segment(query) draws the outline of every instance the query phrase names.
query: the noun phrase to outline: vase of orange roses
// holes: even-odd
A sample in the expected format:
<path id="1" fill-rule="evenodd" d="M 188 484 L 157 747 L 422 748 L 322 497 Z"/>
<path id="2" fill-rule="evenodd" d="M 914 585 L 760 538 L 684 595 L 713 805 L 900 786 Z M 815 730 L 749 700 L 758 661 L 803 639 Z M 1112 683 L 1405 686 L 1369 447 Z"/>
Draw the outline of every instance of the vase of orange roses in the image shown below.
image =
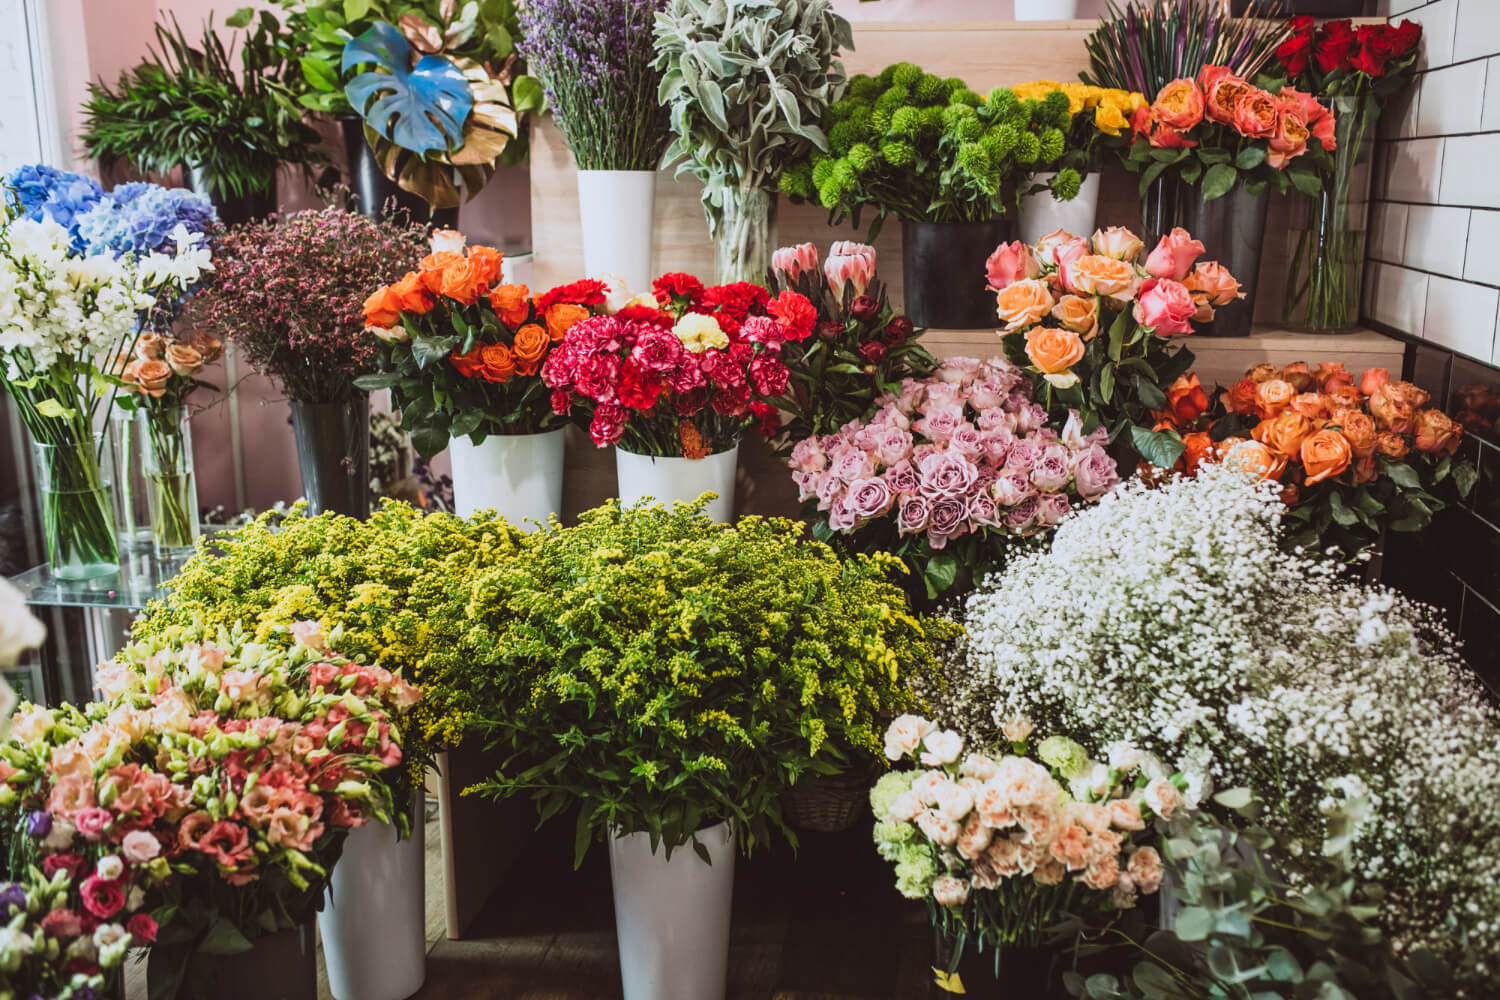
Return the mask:
<path id="1" fill-rule="evenodd" d="M 442 230 L 433 236 L 432 253 L 396 282 L 377 289 L 365 303 L 366 334 L 378 345 L 377 372 L 355 380 L 364 391 L 387 389 L 417 452 L 429 458 L 447 448 L 451 458 L 456 513 L 465 517 L 480 509 L 494 509 L 518 526 L 534 526 L 561 512 L 565 419 L 556 410 L 539 372 L 550 353 L 572 325 L 603 307 L 606 287 L 599 281 L 577 281 L 533 298 L 527 286 L 504 282 L 502 254 L 488 246 L 467 246 L 462 234 Z"/>

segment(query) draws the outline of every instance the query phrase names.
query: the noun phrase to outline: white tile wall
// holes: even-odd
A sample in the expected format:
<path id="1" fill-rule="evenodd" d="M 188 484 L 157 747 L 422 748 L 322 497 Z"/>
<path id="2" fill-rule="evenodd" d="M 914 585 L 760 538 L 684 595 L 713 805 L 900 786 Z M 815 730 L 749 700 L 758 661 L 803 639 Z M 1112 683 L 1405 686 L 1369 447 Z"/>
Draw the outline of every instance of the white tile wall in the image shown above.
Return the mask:
<path id="1" fill-rule="evenodd" d="M 1382 125 L 1370 221 L 1365 311 L 1369 319 L 1486 363 L 1500 365 L 1500 108 L 1500 0 L 1377 0 L 1376 12 L 1395 20 L 1410 19 L 1423 25 L 1424 37 L 1418 75 L 1407 97 L 1388 103 Z"/>

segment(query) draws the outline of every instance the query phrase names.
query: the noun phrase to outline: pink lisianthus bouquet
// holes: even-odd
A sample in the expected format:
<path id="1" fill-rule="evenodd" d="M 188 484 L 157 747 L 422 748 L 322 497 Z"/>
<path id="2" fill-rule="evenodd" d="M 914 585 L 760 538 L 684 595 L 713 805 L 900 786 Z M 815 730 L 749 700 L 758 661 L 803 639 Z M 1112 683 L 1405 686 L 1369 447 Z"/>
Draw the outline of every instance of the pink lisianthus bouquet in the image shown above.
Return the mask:
<path id="1" fill-rule="evenodd" d="M 1184 448 L 1175 430 L 1159 427 L 1156 415 L 1169 408 L 1168 388 L 1192 366 L 1193 354 L 1185 349 L 1171 350 L 1169 338 L 1194 333 L 1194 324 L 1212 321 L 1215 309 L 1242 297 L 1238 280 L 1217 262 L 1199 260 L 1205 247 L 1184 230 L 1176 228 L 1149 251 L 1133 231 L 1111 226 L 1085 238 L 1058 230 L 1031 247 L 1017 242 L 1000 245 L 987 263 L 987 281 L 996 298 L 1005 355 L 1025 370 L 1054 427 L 1077 414 L 1087 434 L 1104 427 L 1111 451 L 1127 471 L 1144 461 L 1163 468 L 1173 467 Z"/>
<path id="2" fill-rule="evenodd" d="M 886 754 L 893 761 L 912 761 L 914 769 L 892 771 L 879 780 L 869 796 L 875 817 L 874 838 L 880 855 L 895 864 L 898 891 L 908 898 L 927 900 L 939 929 L 949 941 L 964 936 L 976 941 L 981 951 L 1012 945 L 1037 947 L 1044 929 L 1069 916 L 1107 918 L 1110 911 L 1127 910 L 1160 888 L 1165 866 L 1154 842 L 1171 828 L 1181 829 L 1196 808 L 1183 775 L 1166 775 L 1154 760 L 1124 743 L 1111 745 L 1108 763 L 1091 759 L 1083 747 L 1067 737 L 1051 737 L 1031 745 L 1032 723 L 1019 716 L 1004 723 L 1005 754 L 966 753 L 961 736 L 915 715 L 897 717 L 885 734 Z"/>
<path id="3" fill-rule="evenodd" d="M 656 281 L 654 295 L 638 296 L 612 315 L 582 319 L 570 328 L 542 365 L 542 378 L 552 391 L 552 404 L 556 413 L 570 416 L 575 407 L 588 417 L 590 437 L 598 448 L 617 443 L 632 453 L 665 457 L 699 458 L 733 448 L 752 425 L 769 436 L 780 426 L 772 401 L 787 391 L 788 371 L 780 356 L 786 343 L 806 340 L 813 332 L 817 317 L 811 302 L 796 292 L 783 292 L 774 299 L 760 286 L 744 283 L 707 287 L 690 275 L 668 273 Z"/>
<path id="4" fill-rule="evenodd" d="M 977 573 L 991 567 L 1012 540 L 1037 534 L 1060 522 L 1078 504 L 1097 499 L 1121 481 L 1114 461 L 1104 449 L 1108 437 L 1102 427 L 1083 435 L 1078 418 L 1071 418 L 1061 433 L 1047 426 L 1048 412 L 1033 400 L 1030 382 L 1019 368 L 1001 359 L 949 358 L 927 379 L 905 379 L 897 391 L 879 396 L 873 416 L 850 421 L 834 434 L 805 439 L 793 449 L 789 462 L 802 501 L 813 510 L 814 534 L 822 540 L 846 534 L 860 546 L 893 551 L 923 580 L 929 598 L 952 589 L 961 568 Z"/>
<path id="5" fill-rule="evenodd" d="M 315 624 L 298 623 L 290 650 L 274 649 L 249 642 L 243 634 L 177 629 L 128 646 L 95 675 L 102 699 L 84 709 L 24 707 L 14 721 L 10 740 L 0 751 L 0 811 L 26 827 L 24 849 L 48 875 L 64 868 L 77 876 L 78 920 L 88 923 L 147 914 L 164 929 L 152 952 L 153 982 L 185 983 L 191 995 L 205 995 L 193 957 L 206 940 L 238 942 L 306 921 L 317 908 L 346 832 L 371 820 L 410 823 L 398 717 L 418 700 L 420 692 L 378 666 L 355 663 L 333 652 Z"/>
<path id="6" fill-rule="evenodd" d="M 123 910 L 110 919 L 96 917 L 79 903 L 80 873 L 56 865 L 46 873 L 33 867 L 16 882 L 0 881 L 0 980 L 5 996 L 59 1000 L 100 1000 L 114 991 L 129 947 L 149 946 L 155 939 L 156 924 L 144 911 L 128 915 Z M 114 862 L 100 860 L 108 869 Z M 86 878 L 98 879 L 95 873 L 87 873 Z"/>
<path id="7" fill-rule="evenodd" d="M 919 343 L 911 321 L 891 308 L 884 285 L 876 275 L 876 252 L 872 246 L 846 241 L 832 243 L 826 261 L 819 265 L 817 246 L 810 243 L 781 248 L 772 257 L 772 289 L 795 292 L 807 298 L 816 308 L 816 336 L 785 343 L 781 356 L 791 375 L 787 390 L 775 403 L 789 419 L 772 444 L 781 455 L 808 437 L 829 434 L 871 410 L 876 396 L 897 386 L 904 379 L 925 377 L 937 365 L 933 358 Z"/>

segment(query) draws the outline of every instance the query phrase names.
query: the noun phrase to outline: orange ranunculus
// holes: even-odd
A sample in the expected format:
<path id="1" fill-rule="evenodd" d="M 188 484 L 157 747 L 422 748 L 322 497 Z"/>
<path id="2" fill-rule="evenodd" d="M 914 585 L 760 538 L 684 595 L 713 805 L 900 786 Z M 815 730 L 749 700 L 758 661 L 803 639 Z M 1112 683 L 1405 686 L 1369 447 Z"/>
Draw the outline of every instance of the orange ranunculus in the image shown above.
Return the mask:
<path id="1" fill-rule="evenodd" d="M 1303 392 L 1296 396 L 1289 405 L 1290 409 L 1313 421 L 1321 420 L 1328 415 L 1329 411 L 1326 399 L 1322 394 L 1315 392 Z"/>
<path id="2" fill-rule="evenodd" d="M 1315 388 L 1316 382 L 1310 370 L 1305 362 L 1297 362 L 1283 367 L 1280 375 L 1282 379 L 1294 385 L 1299 393 L 1307 393 Z"/>
<path id="3" fill-rule="evenodd" d="M 503 255 L 493 247 L 485 246 L 475 246 L 468 249 L 468 260 L 478 268 L 483 277 L 484 287 L 486 291 L 502 278 L 503 268 Z"/>
<path id="4" fill-rule="evenodd" d="M 1232 469 L 1262 479 L 1280 480 L 1286 468 L 1287 457 L 1275 451 L 1262 442 L 1254 440 L 1241 440 L 1226 449 L 1223 456 L 1223 464 Z"/>
<path id="5" fill-rule="evenodd" d="M 550 336 L 544 328 L 537 324 L 531 323 L 524 325 L 516 332 L 512 348 L 514 353 L 518 369 L 523 374 L 535 374 L 543 357 L 547 352 L 551 344 Z"/>
<path id="6" fill-rule="evenodd" d="M 1409 451 L 1409 446 L 1406 440 L 1402 435 L 1389 431 L 1382 431 L 1377 434 L 1375 446 L 1376 452 L 1397 460 L 1405 458 Z"/>
<path id="7" fill-rule="evenodd" d="M 1373 454 L 1357 458 L 1354 466 L 1355 470 L 1354 480 L 1356 484 L 1364 484 L 1372 482 L 1379 477 L 1379 469 Z"/>
<path id="8" fill-rule="evenodd" d="M 1178 377 L 1166 390 L 1168 405 L 1167 413 L 1177 426 L 1186 426 L 1209 409 L 1209 401 L 1196 373 L 1188 373 Z"/>
<path id="9" fill-rule="evenodd" d="M 511 349 L 503 344 L 485 344 L 480 349 L 480 354 L 483 364 L 481 374 L 487 381 L 503 383 L 516 374 L 516 367 Z"/>
<path id="10" fill-rule="evenodd" d="M 1256 411 L 1256 405 L 1257 383 L 1248 377 L 1237 382 L 1224 392 L 1224 405 L 1230 412 L 1240 415 L 1254 415 Z"/>
<path id="11" fill-rule="evenodd" d="M 1415 446 L 1420 451 L 1428 453 L 1446 452 L 1451 455 L 1458 449 L 1462 429 L 1462 425 L 1454 421 L 1443 412 L 1436 409 L 1427 409 L 1419 412 L 1416 416 Z"/>
<path id="12" fill-rule="evenodd" d="M 483 265 L 467 259 L 459 259 L 448 264 L 441 274 L 439 290 L 443 296 L 467 306 L 476 303 L 485 288 Z"/>
<path id="13" fill-rule="evenodd" d="M 1181 132 L 1187 131 L 1203 120 L 1205 108 L 1203 92 L 1192 79 L 1182 78 L 1170 82 L 1161 89 L 1150 106 L 1153 119 Z"/>
<path id="14" fill-rule="evenodd" d="M 1397 387 L 1398 383 L 1379 387 L 1369 398 L 1369 409 L 1381 430 L 1389 430 L 1399 434 L 1412 434 L 1415 430 L 1415 410 L 1412 404 L 1403 399 Z"/>
<path id="15" fill-rule="evenodd" d="M 1279 378 L 1275 378 L 1260 383 L 1257 387 L 1256 402 L 1260 415 L 1264 418 L 1272 418 L 1286 411 L 1298 394 L 1297 389 L 1291 383 Z"/>
<path id="16" fill-rule="evenodd" d="M 1091 339 L 1098 331 L 1098 317 L 1097 302 L 1092 296 L 1086 297 L 1068 294 L 1061 297 L 1051 311 L 1051 315 L 1066 328 L 1079 334 L 1086 340 Z"/>
<path id="17" fill-rule="evenodd" d="M 1248 371 L 1245 377 L 1257 383 L 1280 377 L 1280 370 L 1277 366 L 1267 363 L 1262 363 L 1254 366 Z"/>
<path id="18" fill-rule="evenodd" d="M 1353 452 L 1358 458 L 1366 458 L 1373 454 L 1376 446 L 1377 431 L 1373 418 L 1361 411 L 1351 410 L 1339 415 L 1336 421 L 1339 430 L 1348 441 Z"/>
<path id="19" fill-rule="evenodd" d="M 462 376 L 466 378 L 472 378 L 479 377 L 483 374 L 484 362 L 481 355 L 482 345 L 477 343 L 467 354 L 456 352 L 450 355 L 450 361 Z"/>
<path id="20" fill-rule="evenodd" d="M 583 306 L 567 303 L 559 303 L 551 306 L 546 310 L 545 321 L 550 337 L 554 342 L 561 341 L 569 329 L 578 322 L 590 316 L 589 309 Z"/>
<path id="21" fill-rule="evenodd" d="M 399 319 L 402 310 L 399 294 L 390 286 L 382 286 L 365 300 L 363 307 L 365 326 L 389 327 L 395 324 Z"/>
<path id="22" fill-rule="evenodd" d="M 435 299 L 422 280 L 421 276 L 415 272 L 410 272 L 390 287 L 397 295 L 402 312 L 421 315 L 429 311 L 435 303 Z"/>
<path id="23" fill-rule="evenodd" d="M 424 283 L 430 291 L 437 295 L 441 290 L 442 276 L 450 264 L 464 259 L 460 254 L 449 251 L 441 251 L 430 254 L 418 263 L 418 271 Z"/>
<path id="24" fill-rule="evenodd" d="M 1046 281 L 1038 279 L 1023 279 L 1013 283 L 996 293 L 997 315 L 1005 324 L 1005 332 L 1013 332 L 1035 324 L 1050 312 L 1055 303 Z"/>
<path id="25" fill-rule="evenodd" d="M 513 329 L 517 329 L 526 322 L 530 314 L 530 291 L 525 285 L 505 284 L 492 289 L 489 298 L 490 302 L 501 322 Z"/>
<path id="26" fill-rule="evenodd" d="M 1332 393 L 1339 388 L 1353 385 L 1353 379 L 1342 362 L 1324 362 L 1318 364 L 1313 374 L 1320 390 L 1326 393 Z"/>
<path id="27" fill-rule="evenodd" d="M 1359 386 L 1360 392 L 1366 396 L 1372 395 L 1379 388 L 1391 382 L 1389 369 L 1381 367 L 1373 367 L 1364 370 L 1360 377 Z"/>
<path id="28" fill-rule="evenodd" d="M 1104 255 L 1086 254 L 1070 262 L 1064 268 L 1064 283 L 1081 293 L 1119 299 L 1128 298 L 1139 282 L 1133 266 L 1128 262 Z"/>
<path id="29" fill-rule="evenodd" d="M 1059 375 L 1067 373 L 1071 366 L 1083 358 L 1086 349 L 1082 339 L 1075 331 L 1046 327 L 1034 327 L 1026 332 L 1025 352 L 1034 365 L 1044 374 Z"/>
<path id="30" fill-rule="evenodd" d="M 1212 457 L 1217 447 L 1208 432 L 1192 432 L 1182 436 L 1184 451 L 1180 460 L 1183 471 L 1188 475 L 1195 475 L 1202 462 Z"/>
<path id="31" fill-rule="evenodd" d="M 1330 429 L 1324 429 L 1311 434 L 1301 442 L 1300 458 L 1305 476 L 1304 485 L 1312 485 L 1337 476 L 1347 469 L 1353 460 L 1353 453 L 1348 441 L 1340 432 Z"/>
<path id="32" fill-rule="evenodd" d="M 1275 417 L 1261 421 L 1251 432 L 1252 438 L 1266 445 L 1289 459 L 1297 456 L 1304 440 L 1314 432 L 1314 425 L 1304 417 L 1294 411 L 1288 410 Z"/>

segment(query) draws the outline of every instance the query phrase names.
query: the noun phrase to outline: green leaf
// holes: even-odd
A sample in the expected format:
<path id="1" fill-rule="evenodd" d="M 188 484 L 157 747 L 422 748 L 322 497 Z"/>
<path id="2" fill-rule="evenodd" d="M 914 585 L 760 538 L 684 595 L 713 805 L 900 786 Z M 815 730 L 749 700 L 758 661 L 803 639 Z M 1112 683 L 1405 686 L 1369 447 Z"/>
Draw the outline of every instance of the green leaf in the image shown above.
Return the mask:
<path id="1" fill-rule="evenodd" d="M 1174 928 L 1178 937 L 1185 941 L 1200 941 L 1206 939 L 1214 926 L 1213 913 L 1201 907 L 1191 906 L 1179 910 Z"/>
<path id="2" fill-rule="evenodd" d="M 218 917 L 204 936 L 198 948 L 201 953 L 212 955 L 229 955 L 242 953 L 250 950 L 253 946 L 249 939 L 227 918 Z"/>
<path id="3" fill-rule="evenodd" d="M 1148 428 L 1132 424 L 1131 431 L 1131 442 L 1134 449 L 1144 459 L 1161 468 L 1172 468 L 1185 449 L 1182 439 L 1173 431 L 1154 431 Z"/>
<path id="4" fill-rule="evenodd" d="M 1235 787 L 1215 794 L 1212 799 L 1218 804 L 1235 811 L 1239 811 L 1249 805 L 1253 797 L 1251 789 L 1247 787 Z"/>
<path id="5" fill-rule="evenodd" d="M 1235 165 L 1238 169 L 1246 171 L 1254 169 L 1264 163 L 1267 157 L 1266 149 L 1258 146 L 1253 146 L 1242 149 L 1235 158 Z"/>
<path id="6" fill-rule="evenodd" d="M 1451 473 L 1454 484 L 1461 498 L 1467 498 L 1471 493 L 1478 479 L 1478 473 L 1476 467 L 1471 463 L 1465 460 L 1460 460 L 1453 463 Z"/>
<path id="7" fill-rule="evenodd" d="M 1328 497 L 1331 515 L 1335 523 L 1346 527 L 1355 523 L 1358 518 L 1355 512 L 1348 507 L 1338 490 L 1334 489 L 1328 492 Z"/>
<path id="8" fill-rule="evenodd" d="M 1137 394 L 1143 405 L 1154 411 L 1164 411 L 1167 406 L 1167 398 L 1159 386 L 1150 378 L 1143 376 L 1137 376 L 1135 382 Z"/>
<path id="9" fill-rule="evenodd" d="M 531 76 L 520 76 L 512 83 L 512 99 L 516 110 L 521 113 L 530 112 L 539 112 L 545 107 L 545 95 L 540 83 Z"/>
<path id="10" fill-rule="evenodd" d="M 365 17 L 370 11 L 372 7 L 372 0 L 343 0 L 343 11 L 346 23 L 351 23 Z"/>
<path id="11" fill-rule="evenodd" d="M 1123 308 L 1111 324 L 1108 336 L 1108 353 L 1111 360 L 1118 363 L 1121 359 L 1126 336 L 1133 322 L 1131 310 Z"/>
<path id="12" fill-rule="evenodd" d="M 1411 489 L 1421 489 L 1421 484 L 1420 478 L 1415 470 L 1409 465 L 1403 462 L 1391 461 L 1385 463 L 1383 472 L 1398 485 Z"/>
<path id="13" fill-rule="evenodd" d="M 1229 192 L 1234 186 L 1238 178 L 1238 173 L 1234 166 L 1226 164 L 1215 164 L 1206 171 L 1201 188 L 1201 197 L 1206 201 L 1221 197 Z"/>
<path id="14" fill-rule="evenodd" d="M 56 399 L 48 398 L 37 404 L 36 409 L 41 415 L 52 418 L 73 419 L 78 415 L 75 410 L 65 407 Z"/>
<path id="15" fill-rule="evenodd" d="M 586 801 L 579 809 L 575 830 L 575 870 L 580 867 L 592 839 L 593 830 L 591 820 L 591 811 Z"/>
<path id="16" fill-rule="evenodd" d="M 1100 369 L 1099 382 L 1099 392 L 1104 403 L 1107 405 L 1112 404 L 1115 386 L 1115 370 L 1113 365 L 1106 365 Z"/>
<path id="17" fill-rule="evenodd" d="M 391 388 L 399 384 L 404 377 L 398 372 L 378 372 L 359 376 L 353 380 L 356 387 L 368 392 L 383 389 Z"/>
<path id="18" fill-rule="evenodd" d="M 445 337 L 414 337 L 411 342 L 412 354 L 419 368 L 424 369 L 447 358 L 460 342 L 460 336 L 447 336 Z"/>
<path id="19" fill-rule="evenodd" d="M 298 61 L 303 76 L 310 86 L 320 91 L 335 91 L 341 89 L 341 82 L 337 68 L 329 61 L 313 56 L 305 56 Z"/>
<path id="20" fill-rule="evenodd" d="M 1320 195 L 1324 186 L 1321 174 L 1310 168 L 1293 167 L 1287 169 L 1286 174 L 1297 189 L 1302 193 L 1310 197 L 1316 197 Z"/>

